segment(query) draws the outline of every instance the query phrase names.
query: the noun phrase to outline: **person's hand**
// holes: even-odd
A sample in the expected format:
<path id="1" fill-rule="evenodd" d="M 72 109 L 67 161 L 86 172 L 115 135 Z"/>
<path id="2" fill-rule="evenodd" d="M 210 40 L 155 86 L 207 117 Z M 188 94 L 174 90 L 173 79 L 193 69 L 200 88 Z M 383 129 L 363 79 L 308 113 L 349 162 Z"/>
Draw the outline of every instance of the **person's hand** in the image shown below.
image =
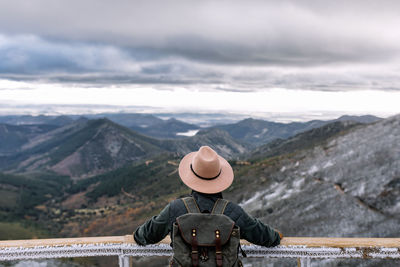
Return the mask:
<path id="1" fill-rule="evenodd" d="M 283 238 L 283 234 L 278 230 L 275 229 L 275 230 L 279 235 L 281 240 Z"/>

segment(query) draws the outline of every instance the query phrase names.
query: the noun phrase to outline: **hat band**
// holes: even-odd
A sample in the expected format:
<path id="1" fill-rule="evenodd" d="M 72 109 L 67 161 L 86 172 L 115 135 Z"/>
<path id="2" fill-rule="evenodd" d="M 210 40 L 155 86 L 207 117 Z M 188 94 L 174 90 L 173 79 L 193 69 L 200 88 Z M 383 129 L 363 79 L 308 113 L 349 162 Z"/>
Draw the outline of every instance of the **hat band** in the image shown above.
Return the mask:
<path id="1" fill-rule="evenodd" d="M 191 171 L 199 178 L 205 180 L 212 180 L 218 178 L 220 175 L 222 170 L 221 168 L 219 172 L 218 175 L 215 176 L 210 178 L 204 177 L 201 176 L 197 174 L 194 170 L 192 166 L 192 164 L 190 164 Z"/>

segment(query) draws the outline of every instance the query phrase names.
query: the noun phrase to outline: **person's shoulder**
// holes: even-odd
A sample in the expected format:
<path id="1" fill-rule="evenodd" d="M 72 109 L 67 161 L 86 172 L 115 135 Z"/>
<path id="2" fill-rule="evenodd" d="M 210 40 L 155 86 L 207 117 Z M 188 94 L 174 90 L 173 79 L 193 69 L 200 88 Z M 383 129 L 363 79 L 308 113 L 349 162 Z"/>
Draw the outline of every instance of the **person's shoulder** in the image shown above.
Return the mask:
<path id="1" fill-rule="evenodd" d="M 186 212 L 186 208 L 184 203 L 181 197 L 176 199 L 172 200 L 169 204 L 172 215 L 173 213 L 176 216 L 182 213 L 184 213 Z"/>
<path id="2" fill-rule="evenodd" d="M 170 207 L 171 206 L 175 205 L 179 205 L 183 204 L 183 202 L 182 198 L 179 198 L 175 199 L 169 202 Z"/>
<path id="3" fill-rule="evenodd" d="M 234 202 L 229 201 L 227 204 L 225 209 L 224 214 L 230 216 L 228 217 L 239 218 L 241 216 L 244 211 L 241 206 Z"/>
<path id="4" fill-rule="evenodd" d="M 240 205 L 234 202 L 227 200 L 226 201 L 228 202 L 226 207 L 228 208 L 229 207 L 235 209 L 242 209 Z"/>
<path id="5" fill-rule="evenodd" d="M 186 211 L 185 205 L 183 200 L 184 198 L 188 198 L 193 197 L 192 195 L 188 195 L 184 194 L 186 195 L 182 195 L 177 198 L 173 200 L 169 203 L 171 207 L 174 206 L 174 207 L 178 207 L 180 209 L 183 207 Z"/>

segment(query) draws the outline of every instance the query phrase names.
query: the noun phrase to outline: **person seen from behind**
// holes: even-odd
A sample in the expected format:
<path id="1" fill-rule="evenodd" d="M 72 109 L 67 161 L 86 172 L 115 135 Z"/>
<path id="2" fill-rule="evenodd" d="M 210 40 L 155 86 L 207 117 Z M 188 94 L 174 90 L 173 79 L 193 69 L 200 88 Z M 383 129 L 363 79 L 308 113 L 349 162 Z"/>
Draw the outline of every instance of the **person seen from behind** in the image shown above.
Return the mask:
<path id="1" fill-rule="evenodd" d="M 183 157 L 179 165 L 179 175 L 184 184 L 192 190 L 190 197 L 177 199 L 171 202 L 156 216 L 147 221 L 134 232 L 134 239 L 138 245 L 156 244 L 170 234 L 174 253 L 169 266 L 242 266 L 238 256 L 240 245 L 240 237 L 254 244 L 269 247 L 279 245 L 282 237 L 281 233 L 248 214 L 238 205 L 223 199 L 222 192 L 232 184 L 234 177 L 233 169 L 227 161 L 208 146 L 202 146 L 198 151 L 190 153 Z"/>

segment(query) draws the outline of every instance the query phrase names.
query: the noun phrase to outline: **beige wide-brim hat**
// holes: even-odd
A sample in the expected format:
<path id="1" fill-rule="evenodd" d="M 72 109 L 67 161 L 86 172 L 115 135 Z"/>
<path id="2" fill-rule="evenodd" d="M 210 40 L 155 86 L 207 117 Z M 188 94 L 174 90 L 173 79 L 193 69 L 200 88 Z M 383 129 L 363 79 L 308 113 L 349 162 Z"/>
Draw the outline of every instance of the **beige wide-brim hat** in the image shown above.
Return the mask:
<path id="1" fill-rule="evenodd" d="M 190 188 L 198 192 L 212 194 L 221 192 L 228 188 L 232 184 L 234 176 L 233 170 L 229 163 L 222 157 L 217 154 L 214 150 L 207 146 L 203 146 L 196 152 L 192 152 L 186 155 L 181 161 L 179 165 L 179 175 L 182 181 Z"/>

